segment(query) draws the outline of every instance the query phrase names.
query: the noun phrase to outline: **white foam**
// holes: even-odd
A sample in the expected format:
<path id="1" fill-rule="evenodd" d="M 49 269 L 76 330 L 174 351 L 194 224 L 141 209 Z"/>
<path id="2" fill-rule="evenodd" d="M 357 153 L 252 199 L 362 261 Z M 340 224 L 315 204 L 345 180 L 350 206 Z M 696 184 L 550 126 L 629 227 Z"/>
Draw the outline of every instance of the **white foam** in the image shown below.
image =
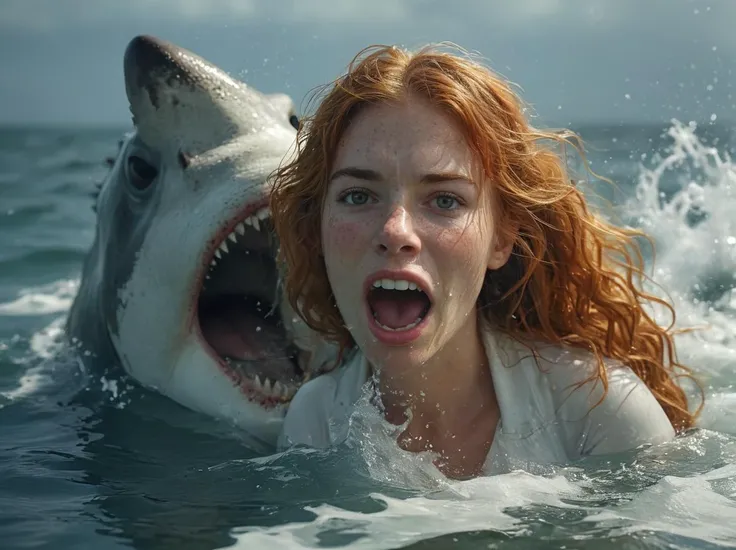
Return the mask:
<path id="1" fill-rule="evenodd" d="M 32 396 L 53 382 L 53 374 L 54 364 L 50 361 L 63 346 L 63 335 L 64 315 L 55 319 L 48 325 L 30 337 L 30 348 L 34 355 L 34 360 L 39 359 L 43 360 L 40 364 L 30 367 L 21 375 L 15 388 L 0 392 L 2 396 L 12 402 Z M 31 315 L 55 313 L 65 313 L 71 303 L 77 285 L 76 281 L 62 280 L 51 284 L 32 288 L 24 289 L 16 300 L 5 304 L 0 304 L 0 315 Z"/>
<path id="2" fill-rule="evenodd" d="M 385 509 L 375 513 L 354 512 L 327 505 L 304 508 L 316 515 L 309 523 L 291 523 L 283 526 L 242 528 L 230 532 L 237 542 L 227 548 L 241 549 L 266 548 L 273 550 L 321 547 L 332 537 L 351 535 L 355 540 L 340 545 L 340 548 L 366 550 L 396 548 L 433 537 L 453 533 L 491 529 L 509 534 L 520 534 L 526 529 L 523 522 L 505 512 L 508 508 L 525 506 L 535 502 L 562 508 L 576 508 L 562 501 L 564 497 L 581 498 L 582 489 L 561 476 L 542 478 L 523 472 L 513 472 L 508 474 L 451 484 L 448 490 L 432 498 L 422 497 L 399 499 L 372 493 L 371 498 L 383 503 Z"/>
<path id="3" fill-rule="evenodd" d="M 21 290 L 17 298 L 10 302 L 0 303 L 0 315 L 13 316 L 25 316 L 40 315 L 66 312 L 70 307 L 78 286 L 78 280 L 61 280 L 50 284 Z"/>
<path id="4" fill-rule="evenodd" d="M 708 473 L 687 478 L 670 476 L 665 477 L 655 485 L 640 492 L 632 500 L 613 509 L 604 510 L 599 513 L 590 515 L 588 519 L 601 527 L 611 526 L 615 528 L 609 536 L 620 536 L 628 533 L 644 531 L 659 531 L 691 538 L 695 538 L 715 544 L 732 544 L 736 539 L 736 525 L 733 520 L 736 516 L 736 464 L 731 464 Z M 712 484 L 722 482 L 720 492 L 715 492 Z"/>

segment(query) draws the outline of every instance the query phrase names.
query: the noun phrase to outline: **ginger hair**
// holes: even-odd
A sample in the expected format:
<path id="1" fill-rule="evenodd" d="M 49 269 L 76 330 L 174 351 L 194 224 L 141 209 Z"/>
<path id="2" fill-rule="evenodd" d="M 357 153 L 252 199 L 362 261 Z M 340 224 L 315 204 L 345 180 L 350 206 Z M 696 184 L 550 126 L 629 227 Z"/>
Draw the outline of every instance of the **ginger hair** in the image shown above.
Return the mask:
<path id="1" fill-rule="evenodd" d="M 605 358 L 616 360 L 632 369 L 653 393 L 678 433 L 693 426 L 699 410 L 691 412 L 678 378 L 693 378 L 689 369 L 678 362 L 673 338 L 674 308 L 668 301 L 643 290 L 644 260 L 635 238 L 645 234 L 613 225 L 590 211 L 583 194 L 569 178 L 565 161 L 543 142 L 571 145 L 585 158 L 580 141 L 572 132 L 543 131 L 533 128 L 525 115 L 525 106 L 507 82 L 468 56 L 457 55 L 429 46 L 414 53 L 392 46 L 373 46 L 360 51 L 340 78 L 322 89 L 326 92 L 313 116 L 304 119 L 297 135 L 296 155 L 276 171 L 271 200 L 272 219 L 280 242 L 279 259 L 284 268 L 285 288 L 292 307 L 310 327 L 345 350 L 355 344 L 339 312 L 327 276 L 321 244 L 321 213 L 339 141 L 356 114 L 372 105 L 404 101 L 409 97 L 425 99 L 457 122 L 493 188 L 501 220 L 499 230 L 515 227 L 512 255 L 504 267 L 487 273 L 478 301 L 478 310 L 493 326 L 512 336 L 587 349 L 596 357 L 597 369 L 587 381 L 598 379 L 608 391 Z M 645 310 L 647 303 L 663 306 L 672 314 L 672 325 L 661 328 Z"/>

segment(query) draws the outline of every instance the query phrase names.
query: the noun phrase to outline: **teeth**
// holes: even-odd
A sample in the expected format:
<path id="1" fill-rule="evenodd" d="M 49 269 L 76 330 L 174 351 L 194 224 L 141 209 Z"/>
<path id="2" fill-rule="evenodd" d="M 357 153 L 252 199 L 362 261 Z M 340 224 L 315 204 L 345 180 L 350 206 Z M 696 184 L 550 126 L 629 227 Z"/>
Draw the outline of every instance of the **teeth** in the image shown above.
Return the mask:
<path id="1" fill-rule="evenodd" d="M 377 280 L 373 283 L 373 288 L 381 288 L 389 290 L 397 290 L 401 291 L 408 290 L 419 290 L 418 284 L 404 280 L 381 279 Z"/>
<path id="2" fill-rule="evenodd" d="M 285 402 L 290 400 L 293 397 L 297 390 L 296 386 L 290 387 L 278 381 L 272 383 L 270 379 L 264 377 L 263 382 L 261 380 L 260 376 L 256 374 L 253 385 L 256 391 L 263 394 L 267 397 L 274 398 Z"/>
<path id="3" fill-rule="evenodd" d="M 270 218 L 271 214 L 270 209 L 266 207 L 259 210 L 244 220 L 244 224 L 250 226 L 254 227 L 258 231 L 260 231 L 260 221 Z M 244 233 L 244 226 L 242 230 Z"/>
<path id="4" fill-rule="evenodd" d="M 231 233 L 223 240 L 215 251 L 215 258 L 211 261 L 210 266 L 215 267 L 218 259 L 221 259 L 223 255 L 229 253 L 228 240 L 233 243 L 237 243 L 238 237 L 244 235 L 246 230 L 246 225 L 252 227 L 260 232 L 260 222 L 269 218 L 271 214 L 269 207 L 265 207 L 260 209 L 243 221 L 237 224 Z M 246 250 L 246 254 L 250 252 Z"/>

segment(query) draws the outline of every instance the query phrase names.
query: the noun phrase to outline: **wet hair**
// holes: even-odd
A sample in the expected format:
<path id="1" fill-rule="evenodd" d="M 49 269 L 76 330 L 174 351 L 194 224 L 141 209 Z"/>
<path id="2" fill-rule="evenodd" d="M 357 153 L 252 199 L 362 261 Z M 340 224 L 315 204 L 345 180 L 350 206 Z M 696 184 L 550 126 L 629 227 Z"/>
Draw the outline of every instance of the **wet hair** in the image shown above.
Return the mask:
<path id="1" fill-rule="evenodd" d="M 662 306 L 675 318 L 674 307 L 666 300 L 644 291 L 644 260 L 636 239 L 645 234 L 613 225 L 591 211 L 581 190 L 570 179 L 565 162 L 549 144 L 571 145 L 585 158 L 580 140 L 572 132 L 544 131 L 533 128 L 525 116 L 526 108 L 509 83 L 467 55 L 446 52 L 432 45 L 413 53 L 393 46 L 372 46 L 361 51 L 350 64 L 345 75 L 321 89 L 324 94 L 313 116 L 304 117 L 297 136 L 296 155 L 277 170 L 271 201 L 272 216 L 281 245 L 279 256 L 285 270 L 285 288 L 292 307 L 310 327 L 345 350 L 355 345 L 337 307 L 328 278 L 322 252 L 320 216 L 340 138 L 356 115 L 371 106 L 405 101 L 410 97 L 423 99 L 455 120 L 491 184 L 500 216 L 499 231 L 514 226 L 512 253 L 508 262 L 498 270 L 488 271 L 478 300 L 479 313 L 496 328 L 517 338 L 585 348 L 594 354 L 599 368 L 585 382 L 598 379 L 607 392 L 606 357 L 629 366 L 651 390 L 677 432 L 692 427 L 701 407 L 691 412 L 679 378 L 693 378 L 691 371 L 677 360 L 672 327 L 660 327 L 645 307 Z"/>

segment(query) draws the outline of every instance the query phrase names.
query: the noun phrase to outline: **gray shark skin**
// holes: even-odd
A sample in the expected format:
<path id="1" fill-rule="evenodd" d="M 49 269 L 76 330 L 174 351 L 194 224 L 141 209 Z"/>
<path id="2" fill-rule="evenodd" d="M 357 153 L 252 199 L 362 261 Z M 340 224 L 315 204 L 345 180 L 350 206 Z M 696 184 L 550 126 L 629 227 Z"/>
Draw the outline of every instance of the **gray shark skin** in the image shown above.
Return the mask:
<path id="1" fill-rule="evenodd" d="M 304 381 L 328 366 L 335 353 L 300 322 L 281 294 L 275 258 L 277 244 L 269 222 L 268 196 L 273 172 L 293 148 L 298 124 L 291 98 L 282 94 L 266 95 L 229 76 L 225 72 L 191 52 L 154 37 L 138 36 L 129 43 L 124 56 L 125 85 L 135 130 L 125 137 L 95 200 L 97 219 L 94 241 L 83 264 L 80 286 L 67 319 L 66 332 L 88 369 L 120 365 L 133 379 L 186 407 L 231 422 L 265 443 L 275 443 L 289 400 Z"/>

